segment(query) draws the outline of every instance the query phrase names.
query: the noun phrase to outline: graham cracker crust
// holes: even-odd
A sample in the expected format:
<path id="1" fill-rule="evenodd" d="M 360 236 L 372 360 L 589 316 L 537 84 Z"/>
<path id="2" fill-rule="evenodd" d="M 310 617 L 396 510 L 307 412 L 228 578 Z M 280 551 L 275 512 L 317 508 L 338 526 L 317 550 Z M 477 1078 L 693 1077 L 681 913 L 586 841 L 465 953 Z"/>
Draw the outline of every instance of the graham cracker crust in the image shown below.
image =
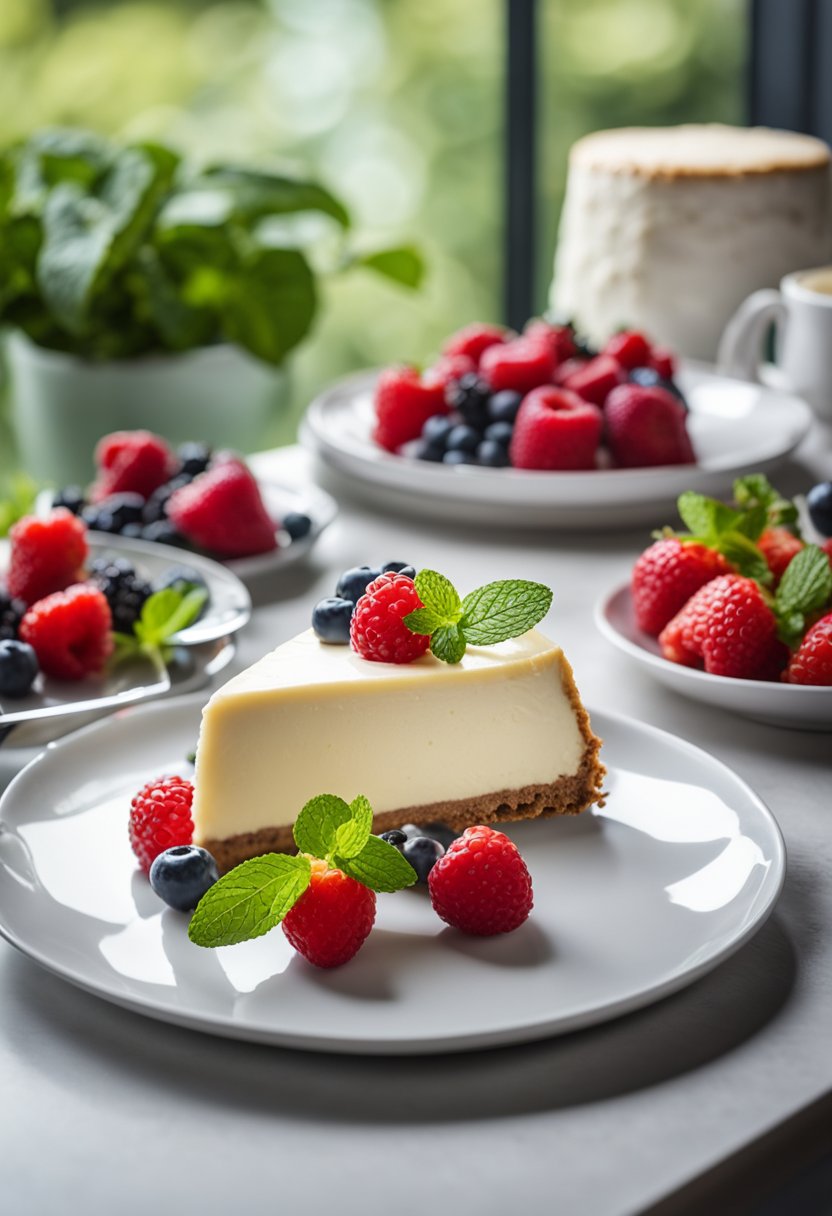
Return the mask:
<path id="1" fill-rule="evenodd" d="M 377 834 L 408 823 L 442 823 L 458 833 L 475 824 L 509 823 L 529 819 L 578 814 L 596 803 L 603 805 L 604 798 L 602 786 L 606 771 L 599 758 L 601 740 L 593 733 L 589 717 L 580 700 L 570 664 L 563 656 L 561 670 L 563 685 L 572 705 L 585 746 L 577 773 L 561 776 L 555 782 L 490 792 L 468 799 L 440 801 L 416 806 L 412 805 L 381 813 L 373 818 L 373 831 Z M 291 825 L 278 825 L 254 832 L 235 835 L 220 840 L 208 839 L 199 841 L 215 857 L 221 875 L 249 858 L 272 852 L 296 852 Z"/>

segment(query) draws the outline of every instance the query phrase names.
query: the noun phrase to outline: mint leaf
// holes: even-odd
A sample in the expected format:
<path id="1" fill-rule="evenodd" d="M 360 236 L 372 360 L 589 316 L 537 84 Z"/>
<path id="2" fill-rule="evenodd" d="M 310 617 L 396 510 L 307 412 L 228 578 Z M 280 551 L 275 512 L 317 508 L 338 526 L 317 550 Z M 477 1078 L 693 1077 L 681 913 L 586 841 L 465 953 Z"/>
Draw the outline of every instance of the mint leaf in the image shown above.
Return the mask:
<path id="1" fill-rule="evenodd" d="M 693 491 L 686 491 L 677 499 L 677 511 L 694 538 L 713 544 L 721 534 L 735 528 L 741 517 L 740 513 L 718 501 Z"/>
<path id="2" fill-rule="evenodd" d="M 432 653 L 441 661 L 451 664 L 457 664 L 465 654 L 466 646 L 466 638 L 460 626 L 455 624 L 441 626 L 432 633 L 430 647 Z"/>
<path id="3" fill-rule="evenodd" d="M 444 623 L 444 618 L 437 614 L 432 608 L 425 607 L 412 611 L 403 618 L 403 622 L 410 631 L 417 634 L 430 635 Z"/>
<path id="4" fill-rule="evenodd" d="M 754 579 L 766 587 L 773 581 L 771 571 L 763 555 L 753 541 L 737 530 L 724 535 L 719 544 L 718 549 L 737 569 L 743 576 Z"/>
<path id="5" fill-rule="evenodd" d="M 552 591 L 542 584 L 524 580 L 501 580 L 486 585 L 467 595 L 463 602 L 463 616 L 459 623 L 467 643 L 478 645 L 491 645 L 523 634 L 539 622 L 547 613 L 552 603 Z"/>
<path id="6" fill-rule="evenodd" d="M 761 504 L 757 504 L 742 513 L 736 523 L 733 531 L 742 535 L 753 541 L 758 540 L 769 523 L 767 509 Z"/>
<path id="7" fill-rule="evenodd" d="M 352 819 L 354 813 L 344 799 L 332 794 L 320 794 L 309 800 L 302 809 L 295 822 L 293 832 L 295 843 L 300 851 L 322 859 L 327 857 L 334 851 L 338 828 Z"/>
<path id="8" fill-rule="evenodd" d="M 450 624 L 458 621 L 462 606 L 458 592 L 447 578 L 433 570 L 420 570 L 415 577 L 415 587 L 426 608 L 433 611 L 443 624 Z"/>
<path id="9" fill-rule="evenodd" d="M 782 495 L 773 487 L 764 474 L 758 473 L 749 475 L 734 481 L 733 492 L 735 502 L 746 511 L 758 507 L 764 512 L 766 522 L 764 526 L 787 526 L 799 536 L 799 528 L 795 527 L 798 521 L 798 510 L 796 504 Z"/>
<path id="10" fill-rule="evenodd" d="M 376 892 L 393 892 L 413 885 L 417 880 L 416 872 L 397 849 L 378 837 L 371 835 L 358 856 L 340 861 L 340 868 L 347 874 Z"/>
<path id="11" fill-rule="evenodd" d="M 807 545 L 790 562 L 778 588 L 775 601 L 777 610 L 782 613 L 799 612 L 807 616 L 823 608 L 832 595 L 832 569 L 824 552 L 817 545 Z"/>
<path id="12" fill-rule="evenodd" d="M 261 936 L 277 925 L 305 891 L 310 882 L 311 868 L 308 857 L 268 854 L 242 863 L 232 870 L 211 887 L 201 899 L 191 919 L 188 934 L 191 941 L 200 946 L 213 948 L 230 945 Z"/>
<path id="13" fill-rule="evenodd" d="M 193 622 L 198 616 L 207 599 L 208 592 L 203 588 L 184 589 L 170 587 L 152 594 L 143 605 L 140 617 L 134 627 L 135 636 L 141 644 L 147 647 L 157 647 Z"/>
<path id="14" fill-rule="evenodd" d="M 403 246 L 396 248 L 391 248 L 359 256 L 356 260 L 356 264 L 372 270 L 402 286 L 414 289 L 421 285 L 425 272 L 424 260 L 418 250 L 412 246 Z"/>
<path id="15" fill-rule="evenodd" d="M 373 810 L 367 798 L 363 795 L 359 795 L 349 804 L 351 818 L 336 828 L 333 852 L 339 861 L 352 858 L 361 853 L 371 835 L 373 816 Z"/>

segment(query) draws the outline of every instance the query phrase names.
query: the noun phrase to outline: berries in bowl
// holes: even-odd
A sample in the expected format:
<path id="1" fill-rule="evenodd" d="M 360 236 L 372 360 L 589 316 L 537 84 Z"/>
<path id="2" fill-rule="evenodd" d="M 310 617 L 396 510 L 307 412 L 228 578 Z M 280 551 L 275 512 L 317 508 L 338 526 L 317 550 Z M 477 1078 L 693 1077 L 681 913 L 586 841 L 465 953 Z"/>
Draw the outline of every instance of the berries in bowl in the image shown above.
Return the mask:
<path id="1" fill-rule="evenodd" d="M 681 495 L 677 507 L 686 530 L 663 529 L 636 560 L 629 584 L 606 596 L 596 608 L 596 623 L 605 636 L 655 678 L 681 694 L 760 721 L 805 729 L 832 730 L 832 542 L 801 522 L 798 504 L 781 496 L 761 474 L 753 474 L 735 482 L 733 503 L 725 503 L 691 492 Z"/>
<path id="2" fill-rule="evenodd" d="M 421 374 L 411 366 L 389 367 L 380 374 L 374 393 L 373 441 L 388 452 L 436 464 L 556 471 L 659 467 L 696 463 L 696 457 L 687 428 L 687 406 L 675 379 L 675 359 L 669 351 L 652 345 L 642 334 L 627 330 L 613 336 L 602 351 L 591 351 L 569 325 L 534 319 L 520 335 L 494 325 L 471 325 L 450 337 L 438 362 Z"/>

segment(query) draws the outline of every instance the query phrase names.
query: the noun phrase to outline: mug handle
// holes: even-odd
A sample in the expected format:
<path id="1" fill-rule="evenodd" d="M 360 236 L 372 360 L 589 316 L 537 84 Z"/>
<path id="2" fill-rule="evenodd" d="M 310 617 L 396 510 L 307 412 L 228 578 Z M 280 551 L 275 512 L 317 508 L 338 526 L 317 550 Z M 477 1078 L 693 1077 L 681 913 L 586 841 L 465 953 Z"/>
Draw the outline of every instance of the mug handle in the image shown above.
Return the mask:
<path id="1" fill-rule="evenodd" d="M 749 296 L 739 307 L 727 324 L 720 341 L 717 357 L 717 371 L 731 377 L 753 381 L 762 382 L 763 346 L 772 323 L 781 331 L 786 317 L 786 307 L 779 292 L 774 289 L 761 289 Z"/>

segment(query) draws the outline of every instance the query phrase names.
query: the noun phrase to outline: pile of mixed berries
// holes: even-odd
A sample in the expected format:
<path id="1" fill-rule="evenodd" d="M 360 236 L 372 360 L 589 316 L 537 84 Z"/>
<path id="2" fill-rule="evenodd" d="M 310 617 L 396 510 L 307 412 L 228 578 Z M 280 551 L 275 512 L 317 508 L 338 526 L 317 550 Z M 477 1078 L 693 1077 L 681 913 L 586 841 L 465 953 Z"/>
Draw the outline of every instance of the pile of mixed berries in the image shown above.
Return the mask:
<path id="1" fill-rule="evenodd" d="M 163 438 L 144 430 L 111 433 L 100 440 L 95 450 L 96 478 L 86 493 L 76 485 L 58 490 L 53 505 L 65 507 L 95 531 L 199 550 L 226 560 L 272 551 L 278 544 L 277 528 L 288 542 L 307 536 L 313 523 L 305 514 L 291 513 L 277 523 L 268 514 L 255 479 L 241 458 L 232 452 L 213 452 L 203 443 L 186 443 L 174 451 Z"/>
<path id="2" fill-rule="evenodd" d="M 161 580 L 152 584 L 124 558 L 104 555 L 90 560 L 86 523 L 64 507 L 57 507 L 44 517 L 28 516 L 18 521 L 10 531 L 10 561 L 0 588 L 0 698 L 19 698 L 28 695 L 39 672 L 57 680 L 76 681 L 102 671 L 114 650 L 114 632 L 130 634 L 151 594 L 168 587 L 208 589 L 200 573 L 188 566 L 172 566 Z"/>
<path id="3" fill-rule="evenodd" d="M 613 335 L 601 351 L 592 350 L 570 326 L 534 318 L 519 335 L 501 326 L 473 323 L 448 339 L 438 361 L 421 374 L 411 366 L 391 367 L 380 374 L 375 391 L 373 439 L 386 450 L 426 461 L 454 465 L 558 471 L 589 470 L 612 466 L 625 468 L 694 463 L 696 458 L 687 430 L 687 406 L 675 380 L 674 355 L 631 330 Z"/>
<path id="4" fill-rule="evenodd" d="M 679 511 L 690 532 L 677 534 L 667 529 L 634 563 L 631 587 L 636 623 L 642 631 L 657 639 L 663 655 L 668 660 L 721 676 L 819 686 L 832 686 L 832 538 L 832 481 L 815 486 L 807 497 L 808 516 L 819 539 L 815 545 L 802 534 L 797 506 L 774 490 L 762 475 L 751 475 L 734 483 L 735 502 L 730 506 L 690 493 L 679 498 Z"/>
<path id="5" fill-rule="evenodd" d="M 459 835 L 440 823 L 421 828 L 411 824 L 382 833 L 374 843 L 378 851 L 380 840 L 400 855 L 399 866 L 405 876 L 372 887 L 347 873 L 348 863 L 337 864 L 337 858 L 308 855 L 308 885 L 279 919 L 289 943 L 309 962 L 324 969 L 341 965 L 353 957 L 370 934 L 376 916 L 376 890 L 394 891 L 413 884 L 427 889 L 434 910 L 445 923 L 475 936 L 491 936 L 513 931 L 527 920 L 533 904 L 531 876 L 515 844 L 503 833 L 485 825 L 471 826 Z M 193 843 L 193 783 L 178 775 L 148 781 L 131 800 L 128 835 L 135 855 L 157 896 L 177 911 L 191 912 L 221 879 L 215 859 L 207 850 Z M 245 862 L 230 872 L 238 903 L 244 888 L 242 872 L 256 862 Z M 233 940 L 244 940 L 266 930 L 255 925 Z M 195 938 L 199 945 L 230 944 L 224 941 Z"/>
<path id="6" fill-rule="evenodd" d="M 366 594 L 370 585 L 386 574 L 399 574 L 411 581 L 415 576 L 415 569 L 405 562 L 391 561 L 379 567 L 363 566 L 351 568 L 342 574 L 337 583 L 334 596 L 323 599 L 314 606 L 312 617 L 312 627 L 317 637 L 323 642 L 334 644 L 346 644 L 350 642 L 352 621 L 358 601 Z"/>

